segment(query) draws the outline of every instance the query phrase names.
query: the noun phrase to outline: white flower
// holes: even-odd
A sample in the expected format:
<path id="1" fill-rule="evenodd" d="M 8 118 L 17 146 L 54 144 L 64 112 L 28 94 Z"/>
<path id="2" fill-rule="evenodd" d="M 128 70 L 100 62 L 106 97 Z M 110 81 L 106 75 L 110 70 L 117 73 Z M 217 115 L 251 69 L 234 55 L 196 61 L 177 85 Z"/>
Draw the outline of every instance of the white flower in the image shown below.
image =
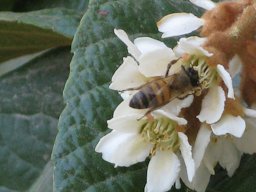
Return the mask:
<path id="1" fill-rule="evenodd" d="M 155 119 L 151 121 L 145 119 L 138 120 L 144 112 L 143 110 L 138 110 L 128 107 L 128 100 L 124 100 L 117 108 L 112 119 L 108 121 L 108 127 L 113 130 L 101 139 L 97 145 L 95 150 L 103 154 L 103 159 L 114 164 L 116 166 L 129 166 L 139 162 L 143 161 L 151 154 L 151 159 L 149 163 L 147 175 L 147 183 L 145 187 L 145 191 L 150 192 L 155 192 L 168 191 L 178 178 L 181 169 L 186 169 L 189 180 L 192 181 L 195 170 L 194 165 L 194 161 L 192 157 L 191 147 L 185 134 L 177 131 L 179 126 L 178 123 L 165 116 L 158 110 L 153 113 Z M 185 167 L 181 166 L 180 159 L 184 159 Z"/>
<path id="2" fill-rule="evenodd" d="M 158 22 L 157 21 L 158 30 L 163 33 L 162 37 L 165 38 L 167 37 L 178 36 L 190 33 L 193 31 L 198 29 L 204 25 L 204 20 L 201 18 L 199 18 L 194 15 L 190 13 L 174 13 L 168 15 L 164 17 Z M 216 5 L 215 3 L 209 0 L 190 0 L 192 3 L 207 10 L 209 10 L 213 9 Z"/>
<path id="3" fill-rule="evenodd" d="M 245 116 L 243 120 L 241 117 L 236 117 L 229 115 L 224 115 L 218 123 L 219 125 L 215 127 L 210 128 L 210 126 L 203 123 L 198 133 L 196 141 L 193 147 L 193 157 L 195 161 L 196 172 L 193 181 L 189 182 L 186 178 L 186 173 L 183 172 L 183 180 L 186 184 L 188 186 L 198 192 L 203 192 L 205 191 L 210 179 L 210 175 L 214 175 L 215 173 L 214 168 L 218 162 L 223 168 L 227 170 L 228 175 L 231 177 L 239 166 L 242 154 L 245 153 L 251 154 L 256 153 L 256 132 L 255 123 L 256 111 L 249 109 L 244 109 Z"/>
<path id="4" fill-rule="evenodd" d="M 133 77 L 140 79 L 142 84 L 145 83 L 146 79 L 143 76 L 148 78 L 158 76 L 164 76 L 167 69 L 168 64 L 173 60 L 177 59 L 172 49 L 168 47 L 160 41 L 147 37 L 142 37 L 134 39 L 134 43 L 130 41 L 127 35 L 123 30 L 119 30 L 115 29 L 114 31 L 118 38 L 124 42 L 127 45 L 128 51 L 133 57 L 128 57 L 124 59 L 124 63 L 121 65 L 126 65 L 120 67 L 119 76 L 123 76 L 125 78 L 129 79 L 129 81 L 133 81 Z M 115 76 L 114 74 L 110 88 L 116 90 L 125 89 L 124 87 L 120 87 L 121 85 L 114 86 L 113 82 L 114 83 L 119 83 L 115 80 Z M 126 84 L 125 86 L 130 88 L 134 86 L 134 84 Z M 128 75 L 132 75 L 131 77 Z M 128 72 L 125 71 L 128 70 Z"/>
<path id="5" fill-rule="evenodd" d="M 222 80 L 228 89 L 227 98 L 234 99 L 234 92 L 232 84 L 232 79 L 230 75 L 221 64 L 218 64 L 217 67 L 210 67 L 207 63 L 207 58 L 211 57 L 213 54 L 209 52 L 202 47 L 206 40 L 206 38 L 194 37 L 190 37 L 188 38 L 181 38 L 179 41 L 177 46 L 173 49 L 175 54 L 179 57 L 183 57 L 188 58 L 183 64 L 193 68 L 198 72 L 199 78 L 199 83 L 202 89 L 208 89 L 208 92 L 204 98 L 202 104 L 202 108 L 200 113 L 197 117 L 201 122 L 205 122 L 209 124 L 216 123 L 221 117 L 224 110 L 225 105 L 226 97 L 225 93 L 222 87 L 219 85 Z"/>

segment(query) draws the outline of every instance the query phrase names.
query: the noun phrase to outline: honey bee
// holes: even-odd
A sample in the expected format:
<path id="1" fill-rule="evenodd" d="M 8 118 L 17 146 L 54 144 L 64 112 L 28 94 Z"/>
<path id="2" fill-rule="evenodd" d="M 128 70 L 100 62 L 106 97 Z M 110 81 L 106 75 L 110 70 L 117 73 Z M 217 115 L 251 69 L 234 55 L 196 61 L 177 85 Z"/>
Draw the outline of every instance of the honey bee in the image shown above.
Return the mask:
<path id="1" fill-rule="evenodd" d="M 134 94 L 130 101 L 129 106 L 136 109 L 149 109 L 145 115 L 149 114 L 149 113 L 158 108 L 168 103 L 175 98 L 182 99 L 189 95 L 193 93 L 195 89 L 199 87 L 199 77 L 198 72 L 191 67 L 185 68 L 185 66 L 181 65 L 181 69 L 178 73 L 168 76 L 169 71 L 170 67 L 173 63 L 171 62 L 168 67 L 165 76 L 161 77 L 156 77 L 151 81 L 139 87 L 135 88 L 127 89 L 128 90 L 140 90 Z"/>

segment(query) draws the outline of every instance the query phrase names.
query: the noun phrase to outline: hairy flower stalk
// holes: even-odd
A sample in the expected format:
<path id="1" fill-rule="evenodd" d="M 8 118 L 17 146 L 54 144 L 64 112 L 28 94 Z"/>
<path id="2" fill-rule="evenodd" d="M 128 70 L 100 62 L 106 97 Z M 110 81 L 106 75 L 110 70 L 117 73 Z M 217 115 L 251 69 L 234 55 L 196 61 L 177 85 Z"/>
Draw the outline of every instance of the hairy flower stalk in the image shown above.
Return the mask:
<path id="1" fill-rule="evenodd" d="M 146 192 L 161 192 L 168 191 L 176 182 L 176 188 L 180 187 L 179 182 L 180 178 L 189 187 L 199 192 L 205 192 L 211 175 L 215 174 L 214 169 L 218 162 L 227 172 L 231 177 L 239 165 L 242 153 L 247 153 L 251 154 L 256 152 L 256 145 L 250 145 L 255 142 L 256 130 L 254 124 L 256 115 L 256 111 L 244 107 L 241 101 L 244 99 L 249 106 L 256 102 L 256 59 L 255 55 L 256 49 L 256 10 L 254 1 L 246 0 L 227 2 L 217 4 L 209 0 L 189 0 L 194 4 L 207 10 L 203 16 L 199 18 L 189 13 L 176 13 L 165 16 L 157 23 L 159 31 L 163 33 L 162 38 L 187 34 L 201 27 L 201 37 L 194 36 L 186 38 L 182 38 L 177 42 L 177 46 L 172 49 L 160 41 L 147 37 L 136 38 L 133 43 L 123 30 L 114 30 L 117 37 L 126 44 L 130 56 L 124 58 L 123 62 L 113 76 L 110 88 L 119 91 L 124 101 L 116 109 L 112 118 L 108 122 L 108 126 L 112 131 L 101 139 L 96 147 L 96 151 L 102 153 L 104 159 L 118 166 L 129 166 L 150 158 L 147 175 Z M 241 98 L 234 93 L 232 78 L 240 72 L 242 63 L 244 65 L 242 73 Z M 165 92 L 161 90 L 165 86 Z M 148 107 L 153 103 L 153 107 Z"/>

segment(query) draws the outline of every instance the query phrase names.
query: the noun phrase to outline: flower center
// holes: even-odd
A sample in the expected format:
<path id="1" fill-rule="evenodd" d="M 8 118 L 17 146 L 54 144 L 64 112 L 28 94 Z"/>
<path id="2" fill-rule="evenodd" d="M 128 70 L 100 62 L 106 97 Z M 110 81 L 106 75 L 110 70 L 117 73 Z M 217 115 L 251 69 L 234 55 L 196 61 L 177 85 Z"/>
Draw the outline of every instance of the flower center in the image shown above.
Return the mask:
<path id="1" fill-rule="evenodd" d="M 209 67 L 209 66 L 206 61 L 205 58 L 196 56 L 191 56 L 187 63 L 188 66 L 191 67 L 198 72 L 199 82 L 201 89 L 207 89 L 213 85 L 217 80 L 217 78 L 218 78 L 216 69 Z"/>
<path id="2" fill-rule="evenodd" d="M 177 124 L 173 121 L 171 119 L 165 118 L 158 118 L 151 121 L 145 120 L 141 120 L 145 122 L 142 123 L 140 133 L 147 143 L 148 142 L 153 143 L 153 147 L 150 154 L 154 155 L 157 149 L 162 150 L 168 150 L 177 151 L 179 148 L 180 143 L 179 142 L 178 132 L 176 130 Z"/>

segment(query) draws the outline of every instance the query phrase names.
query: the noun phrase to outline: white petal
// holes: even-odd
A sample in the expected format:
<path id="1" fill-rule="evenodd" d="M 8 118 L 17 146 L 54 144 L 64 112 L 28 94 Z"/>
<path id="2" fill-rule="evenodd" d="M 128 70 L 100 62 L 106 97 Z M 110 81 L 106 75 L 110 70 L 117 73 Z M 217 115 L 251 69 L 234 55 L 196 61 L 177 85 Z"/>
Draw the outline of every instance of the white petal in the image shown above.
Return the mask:
<path id="1" fill-rule="evenodd" d="M 192 153 L 191 148 L 192 148 L 189 143 L 188 140 L 187 136 L 184 133 L 180 132 L 178 134 L 180 141 L 180 150 L 184 160 L 187 170 L 188 180 L 191 182 L 194 176 L 195 172 L 195 165 L 194 161 L 192 157 Z"/>
<path id="2" fill-rule="evenodd" d="M 234 143 L 235 143 L 237 148 L 242 152 L 251 154 L 256 153 L 256 129 L 255 124 L 256 126 L 256 120 L 251 118 L 248 118 L 244 121 L 246 121 L 246 128 L 244 133 L 242 137 L 240 138 L 234 138 Z"/>
<path id="3" fill-rule="evenodd" d="M 214 139 L 217 139 L 215 140 L 214 140 L 208 144 L 203 160 L 201 164 L 203 163 L 210 173 L 210 174 L 214 175 L 215 174 L 215 170 L 214 169 L 218 162 L 221 156 L 223 155 L 222 150 L 222 141 L 219 137 Z"/>
<path id="4" fill-rule="evenodd" d="M 244 112 L 247 117 L 249 117 L 256 118 L 256 110 L 245 108 L 244 107 Z"/>
<path id="5" fill-rule="evenodd" d="M 207 10 L 210 10 L 216 7 L 216 4 L 210 0 L 189 0 L 189 1 L 199 7 L 203 8 Z"/>
<path id="6" fill-rule="evenodd" d="M 212 130 L 215 135 L 225 135 L 229 133 L 230 134 L 236 137 L 240 137 L 243 135 L 245 128 L 245 121 L 239 116 L 236 117 L 228 114 L 224 114 L 222 118 L 217 122 L 216 123 L 211 125 Z"/>
<path id="7" fill-rule="evenodd" d="M 205 192 L 207 187 L 210 180 L 210 177 L 211 175 L 208 170 L 205 166 L 204 164 L 201 164 L 199 168 L 197 170 L 192 183 L 193 183 L 193 189 L 198 192 Z"/>
<path id="8" fill-rule="evenodd" d="M 191 36 L 193 37 L 185 38 L 181 38 L 178 43 L 178 45 L 172 50 L 175 52 L 176 56 L 181 57 L 182 55 L 188 53 L 186 54 L 196 55 L 205 56 L 209 57 L 213 55 L 213 54 L 209 52 L 202 47 L 204 42 L 206 41 L 206 38 L 202 38 L 195 36 Z"/>
<path id="9" fill-rule="evenodd" d="M 233 79 L 239 72 L 240 74 L 240 72 L 242 68 L 242 62 L 239 56 L 237 55 L 235 55 L 229 62 L 229 73 Z"/>
<path id="10" fill-rule="evenodd" d="M 150 161 L 148 166 L 147 177 L 147 183 L 145 189 L 146 192 L 161 192 L 168 191 L 172 186 L 175 182 L 179 174 L 180 170 L 180 164 L 179 160 L 175 154 L 169 151 L 157 151 L 156 155 L 152 157 Z"/>
<path id="11" fill-rule="evenodd" d="M 186 172 L 184 170 L 183 165 L 184 167 L 184 162 L 181 161 L 181 171 L 180 176 L 185 185 L 191 189 L 196 191 L 199 192 L 205 192 L 205 188 L 206 189 L 210 179 L 210 174 L 208 170 L 203 163 L 202 163 L 198 169 L 197 169 L 192 182 L 189 182 L 188 179 Z"/>
<path id="12" fill-rule="evenodd" d="M 209 91 L 202 101 L 202 105 L 200 113 L 197 117 L 201 122 L 205 122 L 204 121 L 209 124 L 214 123 L 219 120 L 224 110 L 224 106 L 226 98 L 225 95 L 224 91 L 221 87 L 217 86 L 216 86 L 209 88 Z"/>
<path id="13" fill-rule="evenodd" d="M 203 123 L 200 128 L 198 133 L 196 139 L 193 149 L 193 156 L 195 163 L 195 168 L 197 169 L 200 165 L 205 153 L 207 147 L 210 141 L 211 133 L 211 131 L 208 125 L 204 123 Z"/>
<path id="14" fill-rule="evenodd" d="M 138 162 L 140 162 L 144 161 L 149 154 L 152 146 L 148 143 L 146 143 L 140 135 L 129 133 L 124 133 L 116 131 L 112 131 L 112 132 L 108 134 L 102 138 L 101 139 L 97 145 L 95 151 L 103 154 L 103 159 L 111 163 L 114 163 L 116 167 L 117 166 L 129 166 Z"/>
<path id="15" fill-rule="evenodd" d="M 195 180 L 193 181 L 194 189 L 198 192 L 205 192 L 207 187 L 210 180 L 210 178 L 211 174 L 209 173 L 207 169 L 204 165 L 203 163 L 197 170 L 195 177 Z"/>
<path id="16" fill-rule="evenodd" d="M 135 91 L 131 90 L 133 91 L 129 91 L 119 92 L 119 93 L 123 100 L 127 100 L 131 98 L 137 91 Z"/>
<path id="17" fill-rule="evenodd" d="M 198 36 L 193 36 L 191 37 L 185 38 L 181 38 L 179 42 L 178 43 L 178 44 L 173 50 L 175 54 L 177 57 L 181 57 L 182 55 L 187 53 L 187 50 L 185 50 L 183 45 L 182 42 L 188 42 L 188 43 L 193 45 L 195 47 L 202 47 L 204 43 L 205 43 L 207 39 L 206 38 L 196 37 Z"/>
<path id="18" fill-rule="evenodd" d="M 140 65 L 139 66 L 139 71 L 144 75 L 147 77 L 158 76 L 164 76 L 166 72 L 167 68 L 168 65 L 171 61 L 176 59 L 176 57 L 171 49 L 167 48 L 165 48 L 163 49 L 155 50 L 154 52 L 150 52 L 142 55 L 139 60 Z"/>
<path id="19" fill-rule="evenodd" d="M 164 111 L 168 113 L 171 113 L 177 116 L 178 116 L 181 110 L 181 109 L 189 107 L 192 104 L 194 97 L 193 95 L 190 95 L 185 98 L 183 99 L 175 99 L 170 102 L 161 108 Z"/>
<path id="20" fill-rule="evenodd" d="M 178 178 L 175 183 L 175 188 L 177 189 L 181 189 L 181 187 L 180 178 Z"/>
<path id="21" fill-rule="evenodd" d="M 131 57 L 127 57 L 122 60 L 124 60 L 122 65 L 117 69 L 112 78 L 112 82 L 109 87 L 114 90 L 125 90 L 125 89 L 137 87 L 146 83 L 146 79 L 139 71 L 139 67 L 135 60 Z"/>
<path id="22" fill-rule="evenodd" d="M 175 14 L 170 14 L 164 17 L 158 22 L 157 21 L 158 30 L 164 34 L 162 36 L 163 38 L 168 37 L 177 36 L 189 33 L 201 27 L 204 23 L 203 19 L 201 19 L 197 17 L 190 13 L 173 13 Z"/>
<path id="23" fill-rule="evenodd" d="M 126 32 L 120 29 L 114 29 L 114 32 L 119 39 L 127 46 L 128 51 L 136 60 L 140 57 L 141 53 L 137 47 L 131 42 Z"/>
<path id="24" fill-rule="evenodd" d="M 230 98 L 235 99 L 234 94 L 233 86 L 232 84 L 232 80 L 230 75 L 225 69 L 222 65 L 218 64 L 217 67 L 217 69 L 218 73 L 224 82 L 228 89 L 228 95 L 226 95 Z"/>
<path id="25" fill-rule="evenodd" d="M 140 109 L 136 109 L 129 107 L 130 98 L 129 98 L 127 99 L 126 99 L 118 105 L 114 112 L 113 117 L 115 118 L 125 116 L 135 115 L 142 116 L 148 111 L 146 110 Z"/>
<path id="26" fill-rule="evenodd" d="M 136 114 L 132 114 L 130 115 L 124 116 L 112 118 L 112 119 L 107 121 L 109 129 L 117 130 L 121 132 L 134 133 L 139 133 L 141 126 L 143 122 L 138 120 L 141 116 Z"/>
<path id="27" fill-rule="evenodd" d="M 147 37 L 139 37 L 141 38 L 136 38 L 134 41 L 134 43 L 138 49 L 139 49 L 142 54 L 144 54 L 155 51 L 161 49 L 169 48 L 164 44 L 164 43 L 155 39 L 154 39 Z"/>
<path id="28" fill-rule="evenodd" d="M 220 157 L 219 162 L 222 167 L 226 169 L 229 176 L 231 177 L 234 173 L 235 171 L 239 166 L 241 158 L 241 153 L 239 152 L 231 141 L 227 139 L 223 138 L 222 150 L 222 154 Z"/>
<path id="29" fill-rule="evenodd" d="M 170 118 L 168 119 L 173 119 L 171 120 L 175 121 L 180 125 L 185 125 L 187 124 L 187 120 L 183 118 L 179 117 L 178 117 L 175 115 L 171 113 L 165 111 L 161 109 L 159 109 L 155 111 L 154 110 L 152 114 L 156 116 L 160 116 L 158 115 L 162 116 L 161 115 Z"/>

